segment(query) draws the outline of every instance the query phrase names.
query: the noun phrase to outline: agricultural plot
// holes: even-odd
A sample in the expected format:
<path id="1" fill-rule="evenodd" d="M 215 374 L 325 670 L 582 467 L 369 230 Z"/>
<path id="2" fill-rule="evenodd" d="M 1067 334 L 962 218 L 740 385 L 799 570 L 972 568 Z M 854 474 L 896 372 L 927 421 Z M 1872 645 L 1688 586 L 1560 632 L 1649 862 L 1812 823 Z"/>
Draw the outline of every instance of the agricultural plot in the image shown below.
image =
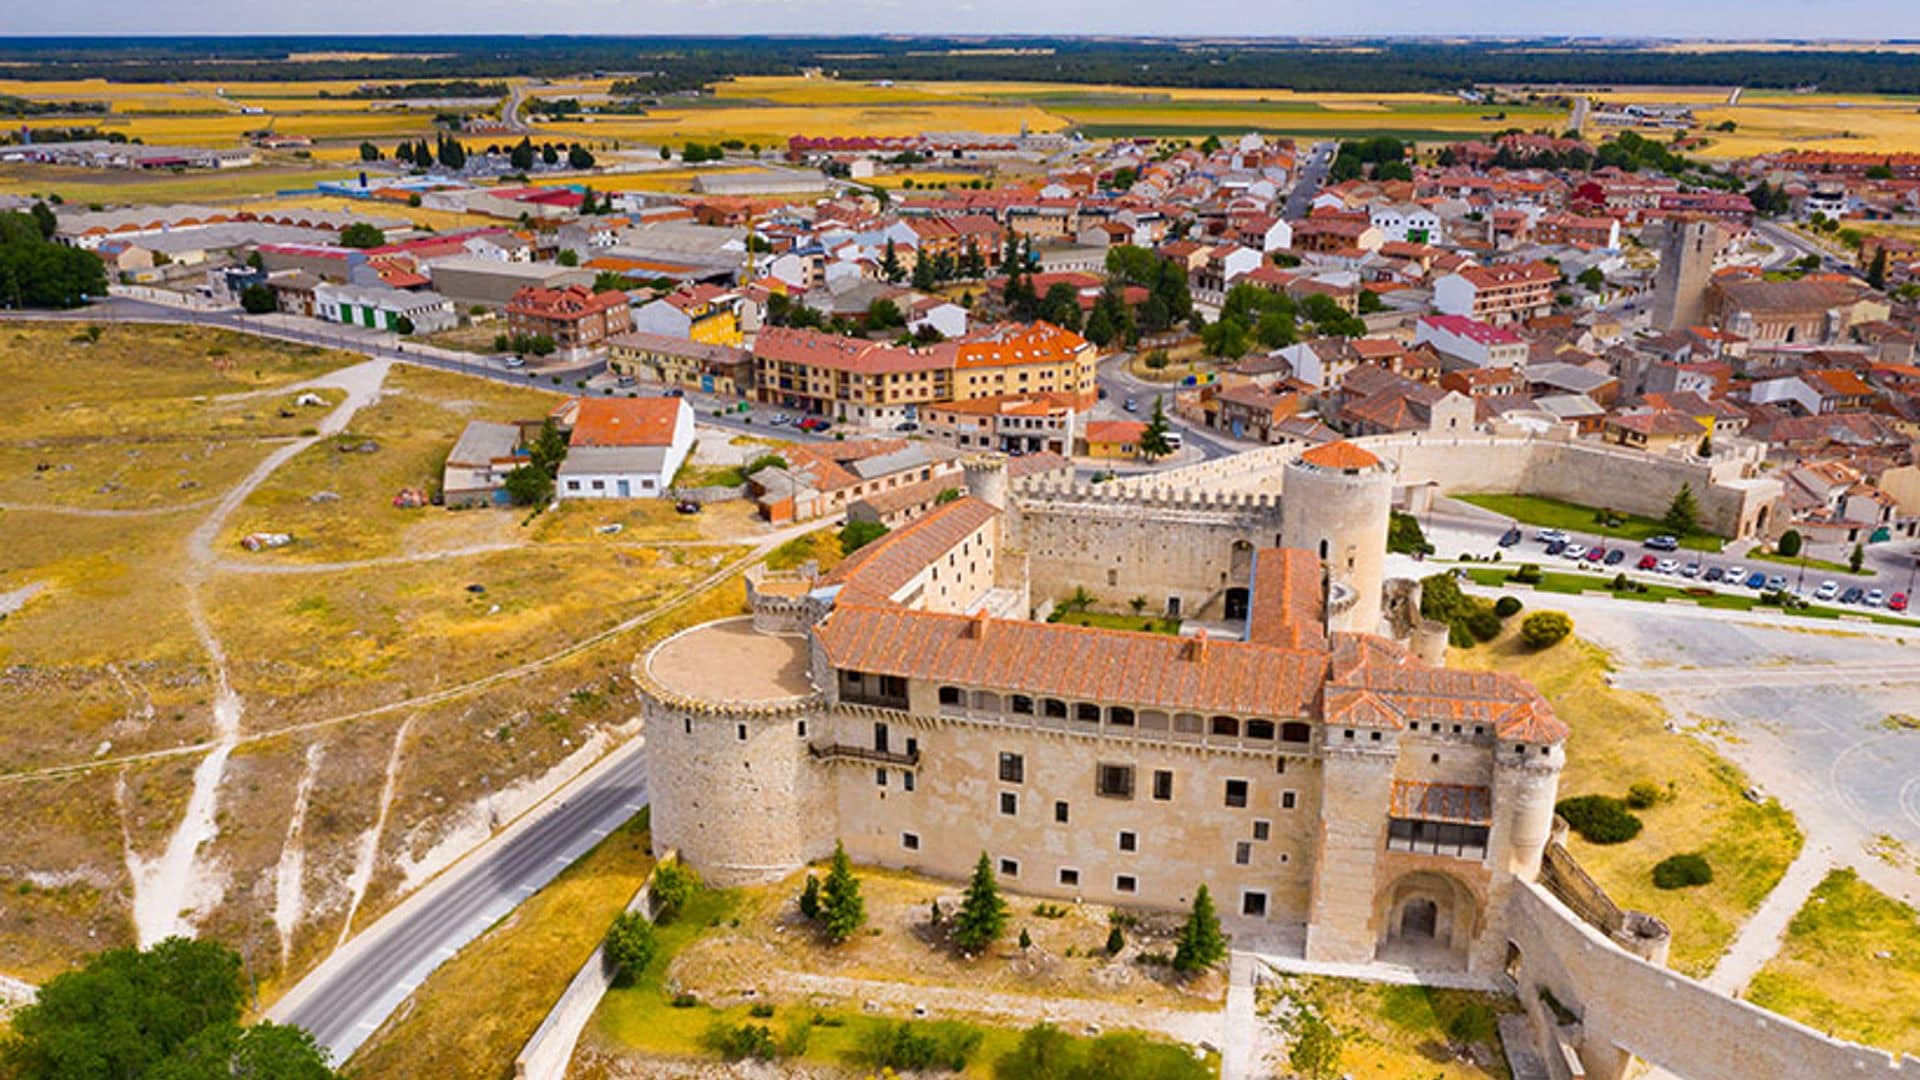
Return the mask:
<path id="1" fill-rule="evenodd" d="M 1920 99 L 1863 102 L 1855 99 L 1810 104 L 1748 99 L 1744 94 L 1739 105 L 1696 110 L 1702 134 L 1711 140 L 1700 156 L 1722 160 L 1787 149 L 1821 151 L 1886 153 L 1911 152 L 1920 147 Z M 1737 125 L 1735 132 L 1713 132 L 1711 126 L 1730 120 Z"/>

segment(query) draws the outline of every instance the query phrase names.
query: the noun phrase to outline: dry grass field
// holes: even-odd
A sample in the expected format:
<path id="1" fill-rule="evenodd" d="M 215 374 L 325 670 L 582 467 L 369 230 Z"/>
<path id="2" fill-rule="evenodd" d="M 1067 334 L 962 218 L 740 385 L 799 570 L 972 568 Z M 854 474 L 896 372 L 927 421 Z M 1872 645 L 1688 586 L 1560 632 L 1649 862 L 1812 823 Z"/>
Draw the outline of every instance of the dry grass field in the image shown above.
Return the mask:
<path id="1" fill-rule="evenodd" d="M 1781 949 L 1756 976 L 1746 996 L 1755 1003 L 1837 1036 L 1905 1054 L 1920 1054 L 1920 936 L 1920 912 L 1864 883 L 1851 869 L 1831 871 L 1789 925 Z"/>
<path id="2" fill-rule="evenodd" d="M 1703 129 L 1730 119 L 1738 126 L 1734 133 L 1702 131 L 1711 141 L 1700 156 L 1717 159 L 1735 158 L 1784 149 L 1797 149 L 1884 153 L 1920 151 L 1920 98 L 1898 102 L 1832 102 L 1818 103 L 1750 101 L 1744 94 L 1740 105 L 1697 110 L 1696 116 Z"/>

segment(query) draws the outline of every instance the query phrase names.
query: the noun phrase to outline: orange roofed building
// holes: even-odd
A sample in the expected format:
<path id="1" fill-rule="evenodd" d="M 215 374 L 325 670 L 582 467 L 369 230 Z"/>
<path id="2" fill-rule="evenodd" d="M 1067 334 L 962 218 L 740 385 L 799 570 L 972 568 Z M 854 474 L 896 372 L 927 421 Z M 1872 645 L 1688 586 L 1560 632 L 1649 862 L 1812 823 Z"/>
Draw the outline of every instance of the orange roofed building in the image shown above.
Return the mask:
<path id="1" fill-rule="evenodd" d="M 562 288 L 526 287 L 513 294 L 506 308 L 510 333 L 532 337 L 546 336 L 555 343 L 557 355 L 565 359 L 579 359 L 599 350 L 608 338 L 633 330 L 632 311 L 626 294 L 616 291 L 596 293 L 584 286 L 574 285 Z"/>

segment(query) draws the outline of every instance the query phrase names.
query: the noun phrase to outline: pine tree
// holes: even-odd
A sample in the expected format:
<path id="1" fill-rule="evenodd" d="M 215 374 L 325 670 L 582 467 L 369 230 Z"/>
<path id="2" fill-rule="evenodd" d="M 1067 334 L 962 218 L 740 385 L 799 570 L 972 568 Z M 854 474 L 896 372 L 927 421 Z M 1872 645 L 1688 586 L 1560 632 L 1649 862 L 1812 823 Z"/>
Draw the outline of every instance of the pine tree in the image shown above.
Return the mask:
<path id="1" fill-rule="evenodd" d="M 816 875 L 809 873 L 797 905 L 802 915 L 811 920 L 819 916 L 821 906 L 820 895 L 820 882 Z"/>
<path id="2" fill-rule="evenodd" d="M 994 942 L 1003 931 L 1008 908 L 1000 894 L 990 861 L 986 853 L 982 851 L 960 907 L 954 917 L 953 938 L 962 950 L 971 953 L 981 951 Z"/>
<path id="3" fill-rule="evenodd" d="M 880 269 L 887 282 L 898 283 L 903 277 L 905 272 L 899 260 L 894 240 L 890 237 L 886 242 L 883 258 L 880 265 Z"/>
<path id="4" fill-rule="evenodd" d="M 1669 532 L 1678 537 L 1684 537 L 1696 531 L 1698 527 L 1698 506 L 1689 484 L 1683 484 L 1672 500 L 1663 518 L 1663 523 Z"/>
<path id="5" fill-rule="evenodd" d="M 1203 970 L 1220 962 L 1226 956 L 1226 941 L 1208 889 L 1203 883 L 1197 890 L 1190 916 L 1178 933 L 1173 965 L 1177 971 L 1190 974 Z"/>
<path id="6" fill-rule="evenodd" d="M 1881 244 L 1877 247 L 1875 256 L 1867 272 L 1867 283 L 1877 290 L 1885 290 L 1888 257 L 1885 245 Z"/>
<path id="7" fill-rule="evenodd" d="M 1033 943 L 1029 932 L 1024 926 L 1020 932 L 1018 940 L 1019 947 L 1023 950 L 1031 948 Z"/>
<path id="8" fill-rule="evenodd" d="M 830 939 L 837 944 L 846 941 L 866 920 L 858 879 L 854 877 L 843 844 L 836 842 L 836 848 L 830 864 L 829 873 L 821 890 L 821 914 L 824 927 Z"/>
<path id="9" fill-rule="evenodd" d="M 1150 460 L 1159 458 L 1171 453 L 1173 448 L 1168 436 L 1170 426 L 1165 414 L 1162 398 L 1156 397 L 1153 410 L 1148 423 L 1139 441 L 1139 452 Z"/>
<path id="10" fill-rule="evenodd" d="M 1124 936 L 1120 925 L 1116 923 L 1110 927 L 1110 931 L 1105 944 L 1105 950 L 1109 956 L 1118 955 L 1124 948 Z"/>

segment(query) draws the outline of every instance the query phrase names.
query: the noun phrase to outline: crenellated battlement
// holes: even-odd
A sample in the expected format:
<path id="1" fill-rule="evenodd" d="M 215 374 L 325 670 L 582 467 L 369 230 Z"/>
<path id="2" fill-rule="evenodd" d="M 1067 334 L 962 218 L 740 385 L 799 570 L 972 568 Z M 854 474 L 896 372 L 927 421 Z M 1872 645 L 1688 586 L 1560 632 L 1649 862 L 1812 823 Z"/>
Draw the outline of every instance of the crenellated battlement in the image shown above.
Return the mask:
<path id="1" fill-rule="evenodd" d="M 1165 486 L 1118 487 L 1112 482 L 1098 485 L 1055 481 L 1044 481 L 1021 486 L 1018 496 L 1024 508 L 1044 508 L 1050 505 L 1078 505 L 1129 510 L 1216 513 L 1250 513 L 1268 515 L 1279 512 L 1280 496 L 1267 493 L 1222 491 Z"/>

